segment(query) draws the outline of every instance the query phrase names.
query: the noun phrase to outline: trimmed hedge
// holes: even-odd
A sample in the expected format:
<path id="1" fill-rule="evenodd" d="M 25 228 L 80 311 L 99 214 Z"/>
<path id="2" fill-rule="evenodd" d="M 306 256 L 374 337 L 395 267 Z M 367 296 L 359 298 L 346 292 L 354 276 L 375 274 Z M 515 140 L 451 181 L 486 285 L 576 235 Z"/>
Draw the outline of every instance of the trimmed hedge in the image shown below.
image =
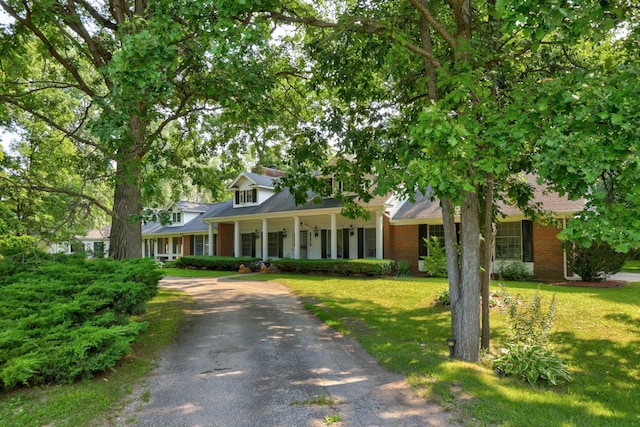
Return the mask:
<path id="1" fill-rule="evenodd" d="M 309 273 L 324 274 L 343 275 L 386 276 L 391 274 L 395 265 L 395 260 L 361 259 L 336 260 L 330 259 L 322 259 L 312 260 L 306 259 L 302 260 L 288 259 L 279 259 L 277 260 L 272 260 L 271 264 L 275 266 L 281 271 L 295 273 Z"/>
<path id="2" fill-rule="evenodd" d="M 130 316 L 144 310 L 146 302 L 157 294 L 157 285 L 161 275 L 152 260 L 86 260 L 74 257 L 57 258 L 59 262 L 39 256 L 22 263 L 7 259 L 0 261 L 0 272 L 9 269 L 15 274 L 0 277 L 0 391 L 23 385 L 28 386 L 51 383 L 66 383 L 91 377 L 95 373 L 114 367 L 120 359 L 131 351 L 131 344 L 147 324 L 130 321 Z"/>
<path id="3" fill-rule="evenodd" d="M 244 265 L 254 271 L 259 271 L 261 260 L 262 259 L 246 257 L 242 258 L 217 256 L 183 256 L 174 261 L 171 265 L 177 268 L 191 268 L 222 271 L 238 271 L 241 265 Z"/>

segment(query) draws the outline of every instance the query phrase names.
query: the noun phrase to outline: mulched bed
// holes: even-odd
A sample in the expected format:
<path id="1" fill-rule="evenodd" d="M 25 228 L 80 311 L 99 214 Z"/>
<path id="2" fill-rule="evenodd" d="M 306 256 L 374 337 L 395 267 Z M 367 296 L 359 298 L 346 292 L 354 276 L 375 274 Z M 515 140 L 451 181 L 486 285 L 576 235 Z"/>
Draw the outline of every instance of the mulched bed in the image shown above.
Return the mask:
<path id="1" fill-rule="evenodd" d="M 622 280 L 606 280 L 599 282 L 592 282 L 572 280 L 557 282 L 551 283 L 559 286 L 583 287 L 600 288 L 611 288 L 624 286 L 629 282 Z"/>

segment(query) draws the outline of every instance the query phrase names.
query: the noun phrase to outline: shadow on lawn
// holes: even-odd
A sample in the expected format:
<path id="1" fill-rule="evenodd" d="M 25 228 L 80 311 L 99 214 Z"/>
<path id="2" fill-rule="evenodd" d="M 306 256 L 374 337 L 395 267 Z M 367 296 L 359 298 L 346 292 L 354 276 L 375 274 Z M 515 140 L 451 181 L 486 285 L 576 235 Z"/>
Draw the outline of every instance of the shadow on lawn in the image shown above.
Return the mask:
<path id="1" fill-rule="evenodd" d="M 477 365 L 450 361 L 446 341 L 450 334 L 450 313 L 448 308 L 429 306 L 417 309 L 393 311 L 374 302 L 347 298 L 335 299 L 325 304 L 307 296 L 306 302 L 337 321 L 355 337 L 384 367 L 414 378 L 413 384 L 432 386 L 443 400 L 462 410 L 465 415 L 476 417 L 484 422 L 511 425 L 516 407 L 518 412 L 517 425 L 547 425 L 614 426 L 639 425 L 640 419 L 636 403 L 640 390 L 639 384 L 638 359 L 640 352 L 640 341 L 621 344 L 605 340 L 581 340 L 571 333 L 556 333 L 553 337 L 555 351 L 570 361 L 574 382 L 564 386 L 553 388 L 534 386 L 509 379 L 498 379 L 485 369 Z M 639 321 L 628 316 L 609 315 L 629 327 L 637 328 Z M 494 342 L 500 342 L 506 332 L 500 329 L 492 332 Z M 519 389 L 527 399 L 521 401 L 517 398 Z M 585 361 L 578 365 L 572 361 Z"/>

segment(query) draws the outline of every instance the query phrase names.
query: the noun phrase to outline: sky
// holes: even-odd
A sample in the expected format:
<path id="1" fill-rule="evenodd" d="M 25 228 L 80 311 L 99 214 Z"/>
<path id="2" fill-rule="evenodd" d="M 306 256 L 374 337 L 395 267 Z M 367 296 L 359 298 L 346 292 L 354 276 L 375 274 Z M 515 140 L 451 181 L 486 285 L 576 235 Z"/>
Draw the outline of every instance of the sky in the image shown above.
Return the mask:
<path id="1" fill-rule="evenodd" d="M 17 135 L 6 132 L 6 129 L 0 126 L 0 144 L 2 145 L 3 151 L 8 152 L 9 150 L 9 144 L 11 140 L 16 139 Z M 6 24 L 12 22 L 13 18 L 9 17 L 4 11 L 3 9 L 0 9 L 0 25 Z"/>

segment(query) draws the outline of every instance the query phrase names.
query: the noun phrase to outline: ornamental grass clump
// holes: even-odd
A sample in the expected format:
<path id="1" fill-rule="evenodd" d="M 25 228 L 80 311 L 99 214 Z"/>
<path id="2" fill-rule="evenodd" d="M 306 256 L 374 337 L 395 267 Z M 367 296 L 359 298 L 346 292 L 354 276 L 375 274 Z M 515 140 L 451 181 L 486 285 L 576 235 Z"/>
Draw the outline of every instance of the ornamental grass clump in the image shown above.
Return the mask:
<path id="1" fill-rule="evenodd" d="M 500 354 L 493 361 L 493 367 L 500 375 L 507 376 L 527 381 L 532 385 L 541 382 L 550 385 L 556 385 L 572 381 L 565 361 L 550 350 L 548 346 L 549 335 L 555 319 L 555 295 L 552 299 L 547 310 L 542 307 L 542 300 L 539 292 L 536 292 L 530 302 L 524 302 L 519 298 L 504 298 L 505 310 L 508 315 L 509 334 L 505 347 L 499 350 Z"/>

